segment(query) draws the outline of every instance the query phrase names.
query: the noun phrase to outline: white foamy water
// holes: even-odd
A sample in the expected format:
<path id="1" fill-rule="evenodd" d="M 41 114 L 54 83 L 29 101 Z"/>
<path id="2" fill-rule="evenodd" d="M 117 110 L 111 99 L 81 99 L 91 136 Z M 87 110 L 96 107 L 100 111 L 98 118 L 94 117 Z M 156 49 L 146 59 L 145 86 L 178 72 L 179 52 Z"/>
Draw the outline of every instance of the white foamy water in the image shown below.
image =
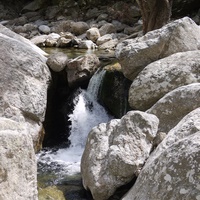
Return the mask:
<path id="1" fill-rule="evenodd" d="M 92 128 L 100 123 L 107 122 L 113 117 L 108 115 L 104 108 L 97 102 L 97 99 L 99 87 L 104 74 L 104 72 L 98 72 L 91 79 L 87 90 L 83 90 L 75 97 L 74 102 L 74 108 L 73 112 L 69 116 L 69 120 L 71 121 L 70 134 L 69 140 L 71 141 L 70 147 L 65 149 L 60 149 L 55 152 L 46 152 L 39 156 L 40 162 L 55 162 L 62 166 L 64 173 L 72 174 L 80 172 L 80 164 L 82 153 L 83 153 L 88 134 Z"/>

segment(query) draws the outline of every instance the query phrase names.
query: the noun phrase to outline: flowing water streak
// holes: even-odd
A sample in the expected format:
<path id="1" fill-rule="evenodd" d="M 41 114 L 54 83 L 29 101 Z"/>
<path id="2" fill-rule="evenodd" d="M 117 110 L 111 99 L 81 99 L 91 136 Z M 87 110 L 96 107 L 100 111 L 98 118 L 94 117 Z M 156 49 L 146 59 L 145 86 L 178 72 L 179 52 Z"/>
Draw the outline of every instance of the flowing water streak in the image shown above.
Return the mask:
<path id="1" fill-rule="evenodd" d="M 101 81 L 105 73 L 104 71 L 98 71 L 91 79 L 87 90 L 82 90 L 79 94 L 74 100 L 74 104 L 75 104 L 73 112 L 69 116 L 71 123 L 71 128 L 69 140 L 71 141 L 70 147 L 66 149 L 60 149 L 55 153 L 50 155 L 52 160 L 64 165 L 66 170 L 68 174 L 72 174 L 80 172 L 80 162 L 82 154 L 83 153 L 87 137 L 88 134 L 92 128 L 100 123 L 107 122 L 111 119 L 111 115 L 110 117 L 105 110 L 97 101 L 98 92 Z"/>

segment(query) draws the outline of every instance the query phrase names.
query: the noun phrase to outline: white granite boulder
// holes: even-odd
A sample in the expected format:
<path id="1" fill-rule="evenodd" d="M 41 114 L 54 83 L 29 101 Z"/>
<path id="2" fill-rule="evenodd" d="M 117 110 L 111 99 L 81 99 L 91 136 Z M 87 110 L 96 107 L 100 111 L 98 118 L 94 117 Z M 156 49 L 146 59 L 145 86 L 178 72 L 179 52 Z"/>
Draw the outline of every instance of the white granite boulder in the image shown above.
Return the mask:
<path id="1" fill-rule="evenodd" d="M 189 17 L 185 17 L 174 21 L 166 25 L 159 29 L 149 32 L 144 36 L 133 39 L 126 40 L 119 44 L 118 45 L 116 51 L 116 55 L 119 61 L 122 66 L 123 73 L 128 79 L 133 80 L 143 69 L 145 67 L 149 64 L 159 59 L 166 57 L 175 53 L 200 49 L 200 27 L 193 21 Z"/>
<path id="2" fill-rule="evenodd" d="M 47 94 L 47 90 L 51 75 L 48 68 L 46 64 L 46 57 L 42 56 L 43 52 L 29 41 L 22 37 L 14 33 L 8 31 L 7 36 L 3 27 L 3 35 L 0 30 L 0 97 L 0 117 L 10 118 L 16 121 L 21 122 L 26 122 L 28 127 L 27 129 L 29 133 L 32 137 L 34 144 L 36 150 L 37 148 L 38 140 L 40 140 L 40 134 L 42 130 L 42 123 L 44 120 L 46 109 Z"/>
<path id="3" fill-rule="evenodd" d="M 137 200 L 146 199 L 150 200 L 161 199 L 180 199 L 189 200 L 193 199 L 198 200 L 200 197 L 199 167 L 200 161 L 200 107 L 187 115 L 171 130 L 165 138 L 151 155 L 147 161 L 138 178 L 135 184 L 129 192 L 124 196 L 123 200 Z"/>
<path id="4" fill-rule="evenodd" d="M 12 200 L 16 199 L 21 200 L 38 200 L 37 189 L 37 164 L 31 136 L 27 134 L 26 125 L 22 123 L 16 122 L 12 120 L 0 117 L 0 189 L 0 199 L 5 200 Z"/>
<path id="5" fill-rule="evenodd" d="M 91 191 L 92 195 L 95 200 L 104 200 L 109 198 L 115 191 L 119 187 L 131 181 L 133 177 L 137 175 L 141 169 L 149 155 L 153 146 L 153 140 L 156 135 L 159 121 L 155 115 L 153 115 L 138 111 L 130 111 L 120 119 L 115 119 L 108 123 L 101 124 L 93 128 L 89 134 L 84 153 L 83 154 L 81 162 L 81 170 L 84 188 Z"/>
<path id="6" fill-rule="evenodd" d="M 200 83 L 194 83 L 188 85 L 182 86 L 168 93 L 151 107 L 147 112 L 156 115 L 159 119 L 160 123 L 159 124 L 159 131 L 161 131 L 167 133 L 186 115 L 193 110 L 199 107 L 200 107 Z"/>
<path id="7" fill-rule="evenodd" d="M 147 110 L 152 106 L 161 98 L 166 94 L 171 91 L 181 86 L 187 85 L 192 83 L 196 83 L 200 82 L 200 51 L 198 50 L 196 51 L 180 52 L 154 62 L 145 67 L 143 71 L 135 78 L 130 88 L 129 93 L 129 102 L 131 107 L 136 109 L 143 110 Z"/>

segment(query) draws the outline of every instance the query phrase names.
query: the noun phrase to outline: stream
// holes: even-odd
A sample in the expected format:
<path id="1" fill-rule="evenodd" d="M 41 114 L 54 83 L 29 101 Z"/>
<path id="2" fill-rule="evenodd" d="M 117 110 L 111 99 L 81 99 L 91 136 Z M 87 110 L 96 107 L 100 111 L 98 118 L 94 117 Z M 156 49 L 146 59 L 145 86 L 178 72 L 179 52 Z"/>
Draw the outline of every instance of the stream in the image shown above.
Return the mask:
<path id="1" fill-rule="evenodd" d="M 82 153 L 83 153 L 87 137 L 88 134 L 92 128 L 100 123 L 107 122 L 111 120 L 112 118 L 102 106 L 98 102 L 98 93 L 101 81 L 105 73 L 104 70 L 98 70 L 93 76 L 90 80 L 88 87 L 85 89 L 78 88 L 74 97 L 73 102 L 74 107 L 72 112 L 68 116 L 70 123 L 70 135 L 68 139 L 70 142 L 70 146 L 67 148 L 60 148 L 56 149 L 52 148 L 45 148 L 37 154 L 38 164 L 38 180 L 39 196 L 39 200 L 43 200 L 42 193 L 39 189 L 49 188 L 56 190 L 62 191 L 63 198 L 59 199 L 76 200 L 92 199 L 90 195 L 83 189 L 82 184 L 80 172 L 80 165 Z M 76 50 L 75 52 L 70 51 L 64 52 L 71 55 L 68 57 L 75 57 L 81 55 L 84 53 L 92 53 L 89 51 L 80 51 Z M 102 58 L 107 55 L 102 54 Z"/>

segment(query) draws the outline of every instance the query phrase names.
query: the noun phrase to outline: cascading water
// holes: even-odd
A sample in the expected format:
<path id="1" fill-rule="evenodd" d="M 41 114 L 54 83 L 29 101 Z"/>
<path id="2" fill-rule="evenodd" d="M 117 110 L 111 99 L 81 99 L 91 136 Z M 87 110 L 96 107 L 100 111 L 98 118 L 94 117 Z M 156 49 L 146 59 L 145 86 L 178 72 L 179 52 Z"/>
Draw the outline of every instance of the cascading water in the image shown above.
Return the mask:
<path id="1" fill-rule="evenodd" d="M 55 152 L 48 151 L 50 152 L 43 152 L 38 155 L 39 162 L 52 166 L 51 162 L 52 163 L 57 163 L 56 166 L 61 166 L 60 173 L 64 172 L 65 174 L 67 173 L 68 175 L 78 173 L 80 172 L 80 162 L 88 134 L 92 128 L 100 123 L 107 122 L 113 117 L 109 116 L 105 110 L 97 101 L 98 92 L 100 84 L 105 72 L 103 71 L 98 71 L 91 79 L 87 90 L 80 89 L 78 96 L 76 96 L 73 102 L 74 104 L 74 108 L 73 112 L 69 116 L 69 120 L 71 121 L 70 134 L 69 139 L 71 143 L 69 148 L 61 149 Z"/>

